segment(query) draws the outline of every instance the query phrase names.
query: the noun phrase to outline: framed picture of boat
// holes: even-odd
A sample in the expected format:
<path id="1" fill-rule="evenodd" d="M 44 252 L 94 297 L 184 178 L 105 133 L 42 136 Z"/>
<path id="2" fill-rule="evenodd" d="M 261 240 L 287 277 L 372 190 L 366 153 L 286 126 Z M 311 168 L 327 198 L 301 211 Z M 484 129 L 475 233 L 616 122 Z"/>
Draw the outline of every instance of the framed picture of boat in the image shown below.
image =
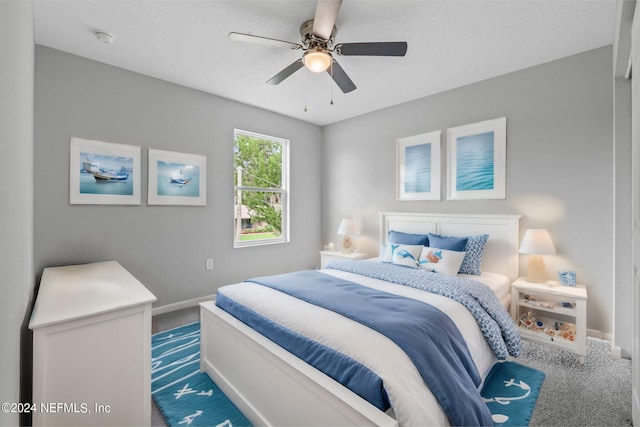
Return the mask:
<path id="1" fill-rule="evenodd" d="M 447 129 L 448 181 L 447 200 L 498 199 L 506 199 L 506 116 L 496 119 L 490 120 Z"/>
<path id="2" fill-rule="evenodd" d="M 140 190 L 140 181 L 141 177 L 140 164 L 141 147 L 72 137 L 70 143 L 70 204 L 101 204 L 140 205 L 141 201 Z"/>
<path id="3" fill-rule="evenodd" d="M 206 157 L 202 155 L 175 152 L 153 149 L 148 149 L 148 205 L 179 205 L 206 206 Z"/>

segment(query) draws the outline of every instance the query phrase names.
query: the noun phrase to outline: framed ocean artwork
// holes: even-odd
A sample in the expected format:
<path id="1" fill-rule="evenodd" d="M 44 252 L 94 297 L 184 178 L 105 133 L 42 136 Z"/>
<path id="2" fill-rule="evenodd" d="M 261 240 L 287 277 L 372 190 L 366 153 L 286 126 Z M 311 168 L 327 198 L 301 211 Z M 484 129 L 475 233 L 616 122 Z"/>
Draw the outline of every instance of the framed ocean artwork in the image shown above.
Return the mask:
<path id="1" fill-rule="evenodd" d="M 397 200 L 440 200 L 441 196 L 440 191 L 440 162 L 441 140 L 441 130 L 398 139 L 396 142 L 397 156 Z"/>
<path id="2" fill-rule="evenodd" d="M 181 205 L 206 206 L 206 157 L 202 155 L 175 152 L 153 149 L 148 149 L 148 205 Z"/>
<path id="3" fill-rule="evenodd" d="M 72 137 L 70 141 L 70 204 L 101 204 L 140 205 L 140 163 L 141 147 Z"/>
<path id="4" fill-rule="evenodd" d="M 506 117 L 495 119 L 447 129 L 448 180 L 447 178 L 447 200 L 490 199 L 506 199 Z"/>

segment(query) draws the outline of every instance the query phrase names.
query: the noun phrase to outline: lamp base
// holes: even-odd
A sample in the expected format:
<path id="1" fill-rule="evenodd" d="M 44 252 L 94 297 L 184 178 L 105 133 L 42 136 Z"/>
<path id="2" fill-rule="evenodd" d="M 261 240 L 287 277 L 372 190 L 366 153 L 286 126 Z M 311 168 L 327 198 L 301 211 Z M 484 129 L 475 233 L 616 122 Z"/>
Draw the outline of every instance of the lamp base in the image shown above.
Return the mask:
<path id="1" fill-rule="evenodd" d="M 342 252 L 345 253 L 352 253 L 355 251 L 355 247 L 356 247 L 355 243 L 349 236 L 345 235 L 342 242 Z"/>
<path id="2" fill-rule="evenodd" d="M 546 271 L 542 255 L 530 255 L 528 266 L 527 277 L 527 281 L 535 283 L 541 283 L 546 282 Z"/>

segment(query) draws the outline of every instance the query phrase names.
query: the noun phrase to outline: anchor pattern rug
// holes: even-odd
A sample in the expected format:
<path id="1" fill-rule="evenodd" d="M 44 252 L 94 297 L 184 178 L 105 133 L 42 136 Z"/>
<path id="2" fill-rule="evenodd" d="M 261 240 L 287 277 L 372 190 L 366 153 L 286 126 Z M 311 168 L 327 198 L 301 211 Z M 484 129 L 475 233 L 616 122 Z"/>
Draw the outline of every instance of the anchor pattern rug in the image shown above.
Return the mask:
<path id="1" fill-rule="evenodd" d="M 152 335 L 152 364 L 151 387 L 152 396 L 164 417 L 167 425 L 174 427 L 191 426 L 241 427 L 252 425 L 247 419 L 209 377 L 206 373 L 200 373 L 200 322 L 189 324 Z"/>
<path id="2" fill-rule="evenodd" d="M 510 361 L 495 363 L 487 376 L 481 392 L 481 396 L 491 411 L 495 426 L 528 426 L 545 376 L 544 372 Z"/>
<path id="3" fill-rule="evenodd" d="M 200 322 L 189 324 L 152 335 L 152 396 L 169 426 L 175 427 L 190 426 L 241 427 L 252 426 L 250 422 L 206 374 L 199 371 L 200 361 Z M 535 369 L 510 361 L 495 363 L 486 379 L 481 394 L 492 414 L 495 426 L 525 426 L 529 424 L 545 374 Z"/>

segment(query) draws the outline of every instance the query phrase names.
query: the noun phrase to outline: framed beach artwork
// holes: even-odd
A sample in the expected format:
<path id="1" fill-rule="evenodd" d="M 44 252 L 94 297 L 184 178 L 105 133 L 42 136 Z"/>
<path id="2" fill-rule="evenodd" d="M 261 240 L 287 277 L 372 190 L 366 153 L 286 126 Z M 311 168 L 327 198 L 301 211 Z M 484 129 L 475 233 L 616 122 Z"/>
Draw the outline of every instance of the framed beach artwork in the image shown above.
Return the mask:
<path id="1" fill-rule="evenodd" d="M 148 149 L 148 205 L 181 205 L 206 206 L 206 157 L 202 155 L 190 154 L 153 149 Z"/>
<path id="2" fill-rule="evenodd" d="M 496 119 L 480 122 L 448 129 L 447 134 L 448 178 L 447 199 L 452 200 L 483 199 L 506 199 L 506 117 Z"/>
<path id="3" fill-rule="evenodd" d="M 408 137 L 396 140 L 397 158 L 397 200 L 440 200 L 440 164 L 441 130 Z"/>
<path id="4" fill-rule="evenodd" d="M 70 204 L 103 204 L 140 205 L 140 159 L 141 147 L 137 146 L 90 140 L 72 137 L 70 143 Z"/>

